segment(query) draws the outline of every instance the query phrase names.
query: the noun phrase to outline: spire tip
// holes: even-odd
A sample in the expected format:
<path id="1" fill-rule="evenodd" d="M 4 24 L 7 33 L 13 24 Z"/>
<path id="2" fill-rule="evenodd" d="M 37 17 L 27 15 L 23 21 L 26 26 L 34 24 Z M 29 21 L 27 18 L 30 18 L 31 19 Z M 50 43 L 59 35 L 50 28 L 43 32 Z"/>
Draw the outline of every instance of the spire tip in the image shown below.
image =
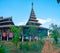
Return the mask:
<path id="1" fill-rule="evenodd" d="M 32 3 L 32 9 L 33 7 L 33 1 Z"/>

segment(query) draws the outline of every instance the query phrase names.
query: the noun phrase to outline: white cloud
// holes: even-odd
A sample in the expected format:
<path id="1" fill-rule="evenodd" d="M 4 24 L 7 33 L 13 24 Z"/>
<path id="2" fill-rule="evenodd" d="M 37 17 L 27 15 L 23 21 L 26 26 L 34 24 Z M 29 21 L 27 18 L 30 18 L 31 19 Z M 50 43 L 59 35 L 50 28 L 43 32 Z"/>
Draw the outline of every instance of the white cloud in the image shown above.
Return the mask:
<path id="1" fill-rule="evenodd" d="M 37 18 L 38 22 L 43 24 L 49 22 L 51 22 L 53 20 L 50 18 L 45 19 L 47 20 Z"/>
<path id="2" fill-rule="evenodd" d="M 49 22 L 51 22 L 52 19 L 50 18 L 45 19 L 47 20 L 37 18 L 38 22 L 43 24 Z M 17 26 L 22 25 L 26 25 L 26 24 L 28 20 L 25 20 L 16 24 Z"/>
<path id="3" fill-rule="evenodd" d="M 17 26 L 22 25 L 26 25 L 27 21 L 28 20 L 23 20 L 25 21 L 22 21 L 16 24 Z"/>
<path id="4" fill-rule="evenodd" d="M 25 22 L 21 22 L 17 24 L 15 24 L 19 26 L 20 25 L 25 25 Z"/>

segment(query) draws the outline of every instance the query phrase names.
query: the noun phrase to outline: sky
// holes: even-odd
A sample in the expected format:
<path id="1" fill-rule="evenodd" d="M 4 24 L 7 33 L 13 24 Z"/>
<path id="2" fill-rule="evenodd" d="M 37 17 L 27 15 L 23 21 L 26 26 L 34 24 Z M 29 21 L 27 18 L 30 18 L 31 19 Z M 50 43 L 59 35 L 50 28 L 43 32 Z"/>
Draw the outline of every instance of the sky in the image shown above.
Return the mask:
<path id="1" fill-rule="evenodd" d="M 3 16 L 4 18 L 11 17 L 12 15 L 12 19 L 15 25 L 25 25 L 29 18 L 31 12 L 32 4 L 33 1 L 34 7 L 33 5 L 34 9 L 36 17 L 39 21 L 39 22 L 43 24 L 41 26 L 48 28 L 50 27 L 48 26 L 52 23 L 59 25 L 60 25 L 60 4 L 58 4 L 56 0 L 0 0 L 0 16 Z"/>

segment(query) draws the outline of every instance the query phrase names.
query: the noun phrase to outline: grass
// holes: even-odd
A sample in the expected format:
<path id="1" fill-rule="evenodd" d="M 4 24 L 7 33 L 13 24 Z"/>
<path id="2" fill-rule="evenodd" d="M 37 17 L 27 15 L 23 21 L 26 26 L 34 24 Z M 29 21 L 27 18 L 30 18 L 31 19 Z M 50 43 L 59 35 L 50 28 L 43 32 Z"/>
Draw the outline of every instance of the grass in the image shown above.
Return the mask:
<path id="1" fill-rule="evenodd" d="M 53 42 L 54 50 L 60 49 L 60 43 L 59 41 L 56 45 L 55 41 Z"/>
<path id="2" fill-rule="evenodd" d="M 41 53 L 42 49 L 44 45 L 44 42 L 42 41 L 38 41 L 36 42 L 30 42 L 20 43 L 20 49 L 22 52 L 31 53 Z"/>
<path id="3" fill-rule="evenodd" d="M 17 53 L 41 53 L 44 43 L 43 41 L 35 41 L 37 42 L 34 41 L 32 42 L 23 42 L 24 46 L 25 47 L 21 50 L 19 45 L 20 45 L 21 42 L 19 42 L 17 50 Z M 14 44 L 10 41 L 0 41 L 0 43 L 4 43 L 5 48 L 6 48 L 8 53 L 16 53 L 16 48 Z M 27 49 L 27 50 L 23 50 L 26 49 Z M 28 44 L 28 45 L 27 46 L 27 44 Z M 30 48 L 31 48 L 32 49 L 30 49 Z M 28 49 L 29 49 L 29 50 L 28 50 Z"/>

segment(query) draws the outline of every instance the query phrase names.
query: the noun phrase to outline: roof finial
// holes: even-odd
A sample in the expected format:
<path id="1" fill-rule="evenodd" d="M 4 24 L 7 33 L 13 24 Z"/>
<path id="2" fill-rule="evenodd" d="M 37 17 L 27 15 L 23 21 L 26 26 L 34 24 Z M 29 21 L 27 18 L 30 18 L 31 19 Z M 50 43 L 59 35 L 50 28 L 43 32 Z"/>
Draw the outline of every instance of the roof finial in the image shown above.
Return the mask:
<path id="1" fill-rule="evenodd" d="M 33 7 L 33 1 L 32 3 L 32 9 Z"/>

